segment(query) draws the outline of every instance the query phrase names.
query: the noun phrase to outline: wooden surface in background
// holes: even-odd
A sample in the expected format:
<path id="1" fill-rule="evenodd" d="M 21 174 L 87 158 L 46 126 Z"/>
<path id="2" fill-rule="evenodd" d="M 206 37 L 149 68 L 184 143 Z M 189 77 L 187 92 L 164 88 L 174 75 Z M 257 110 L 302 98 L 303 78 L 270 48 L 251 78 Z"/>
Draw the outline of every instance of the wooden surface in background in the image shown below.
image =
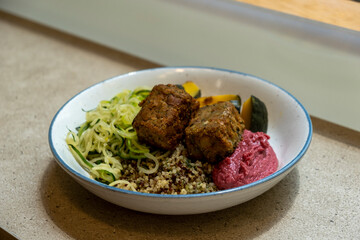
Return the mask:
<path id="1" fill-rule="evenodd" d="M 279 0 L 275 1 L 263 0 L 237 0 L 237 1 L 246 3 L 257 6 L 305 18 L 346 28 L 353 30 L 360 31 L 360 2 L 349 0 Z"/>

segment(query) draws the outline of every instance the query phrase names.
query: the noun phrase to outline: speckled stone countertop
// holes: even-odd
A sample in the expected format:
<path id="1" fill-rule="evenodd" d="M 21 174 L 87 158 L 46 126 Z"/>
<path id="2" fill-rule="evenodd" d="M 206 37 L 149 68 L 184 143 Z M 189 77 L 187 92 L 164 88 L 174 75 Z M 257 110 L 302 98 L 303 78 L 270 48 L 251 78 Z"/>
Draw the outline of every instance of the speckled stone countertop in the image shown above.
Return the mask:
<path id="1" fill-rule="evenodd" d="M 0 226 L 20 239 L 221 239 L 360 239 L 360 133 L 317 118 L 312 118 L 314 129 L 313 139 L 309 150 L 299 164 L 284 180 L 264 194 L 246 203 L 221 211 L 205 214 L 189 216 L 164 216 L 141 213 L 119 207 L 105 201 L 88 192 L 73 180 L 56 164 L 49 148 L 47 135 L 50 122 L 58 109 L 71 97 L 88 86 L 111 77 L 136 70 L 157 67 L 157 65 L 35 24 L 0 12 L 0 183 Z"/>

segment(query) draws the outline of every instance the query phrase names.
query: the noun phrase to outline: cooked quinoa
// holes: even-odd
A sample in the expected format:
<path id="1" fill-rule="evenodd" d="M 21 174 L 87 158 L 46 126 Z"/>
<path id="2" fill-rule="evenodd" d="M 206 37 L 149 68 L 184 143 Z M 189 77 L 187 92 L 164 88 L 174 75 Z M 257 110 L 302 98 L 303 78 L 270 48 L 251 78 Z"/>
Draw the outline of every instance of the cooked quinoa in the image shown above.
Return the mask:
<path id="1" fill-rule="evenodd" d="M 217 191 L 217 188 L 212 180 L 211 174 L 213 166 L 212 164 L 206 162 L 196 161 L 192 161 L 185 157 L 184 151 L 185 151 L 184 147 L 181 143 L 170 156 L 160 161 L 158 171 L 153 174 L 145 174 L 137 169 L 136 160 L 129 160 L 128 164 L 123 163 L 123 173 L 120 179 L 125 181 L 116 185 L 116 187 L 129 190 L 134 190 L 145 193 L 170 194 L 186 194 L 205 193 Z"/>

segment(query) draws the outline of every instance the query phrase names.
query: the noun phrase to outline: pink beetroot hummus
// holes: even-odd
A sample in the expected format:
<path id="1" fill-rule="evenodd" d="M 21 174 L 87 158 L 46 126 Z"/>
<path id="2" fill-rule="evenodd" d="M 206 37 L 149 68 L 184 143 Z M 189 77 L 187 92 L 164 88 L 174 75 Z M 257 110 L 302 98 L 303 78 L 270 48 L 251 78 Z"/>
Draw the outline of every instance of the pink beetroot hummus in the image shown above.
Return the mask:
<path id="1" fill-rule="evenodd" d="M 275 153 L 267 140 L 270 138 L 267 134 L 261 132 L 253 133 L 251 131 L 245 130 L 242 136 L 242 140 L 238 145 L 233 154 L 220 162 L 216 165 L 213 171 L 213 180 L 216 186 L 220 189 L 228 189 L 240 186 L 254 182 L 268 176 L 276 171 L 278 167 L 278 160 Z"/>

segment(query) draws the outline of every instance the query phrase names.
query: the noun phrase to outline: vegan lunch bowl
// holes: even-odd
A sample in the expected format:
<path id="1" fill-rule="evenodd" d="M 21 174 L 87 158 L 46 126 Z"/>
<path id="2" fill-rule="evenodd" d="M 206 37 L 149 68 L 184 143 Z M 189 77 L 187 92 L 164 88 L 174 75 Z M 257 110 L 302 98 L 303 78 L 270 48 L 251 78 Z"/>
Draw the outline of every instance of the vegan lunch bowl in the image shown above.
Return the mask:
<path id="1" fill-rule="evenodd" d="M 106 80 L 90 87 L 77 94 L 63 105 L 53 118 L 49 131 L 49 144 L 57 162 L 68 174 L 89 191 L 106 200 L 120 206 L 139 211 L 161 214 L 193 214 L 209 212 L 224 209 L 247 201 L 261 194 L 271 188 L 288 174 L 305 153 L 311 141 L 312 127 L 309 115 L 299 101 L 285 90 L 270 82 L 248 74 L 222 69 L 199 67 L 165 67 L 132 72 Z"/>

